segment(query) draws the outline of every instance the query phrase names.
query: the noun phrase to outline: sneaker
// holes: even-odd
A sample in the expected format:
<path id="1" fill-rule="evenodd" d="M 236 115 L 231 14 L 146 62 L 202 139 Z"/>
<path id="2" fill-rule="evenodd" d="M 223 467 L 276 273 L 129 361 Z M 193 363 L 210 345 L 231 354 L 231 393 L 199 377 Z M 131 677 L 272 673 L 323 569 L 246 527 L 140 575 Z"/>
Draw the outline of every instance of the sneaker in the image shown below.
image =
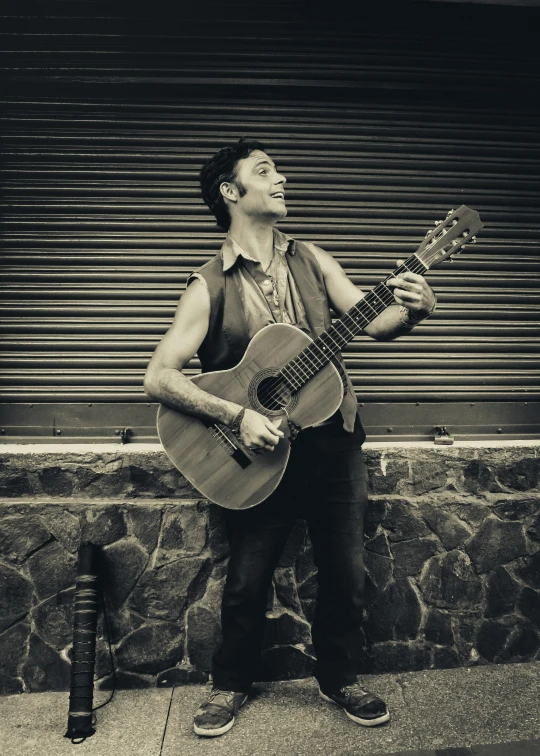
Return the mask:
<path id="1" fill-rule="evenodd" d="M 240 707 L 244 704 L 248 697 L 247 693 L 221 690 L 217 688 L 213 688 L 211 692 L 196 713 L 194 720 L 194 732 L 200 736 L 214 737 L 222 735 L 232 728 L 235 720 L 235 715 Z"/>
<path id="2" fill-rule="evenodd" d="M 325 700 L 336 704 L 343 708 L 347 716 L 355 722 L 365 726 L 375 726 L 388 721 L 390 717 L 387 707 L 384 701 L 369 691 L 361 687 L 359 683 L 354 683 L 342 687 L 339 690 L 323 692 L 322 688 L 319 691 L 320 696 Z"/>

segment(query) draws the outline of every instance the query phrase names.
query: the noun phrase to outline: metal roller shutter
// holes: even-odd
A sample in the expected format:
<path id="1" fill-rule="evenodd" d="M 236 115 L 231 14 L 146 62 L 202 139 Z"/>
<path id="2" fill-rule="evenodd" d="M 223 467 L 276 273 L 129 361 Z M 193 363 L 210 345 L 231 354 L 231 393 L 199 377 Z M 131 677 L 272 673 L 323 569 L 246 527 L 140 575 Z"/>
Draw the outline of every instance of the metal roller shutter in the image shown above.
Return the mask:
<path id="1" fill-rule="evenodd" d="M 2 93 L 3 216 L 2 221 L 2 370 L 0 390 L 6 437 L 109 438 L 129 426 L 136 440 L 152 439 L 155 410 L 143 394 L 142 377 L 151 352 L 169 324 L 189 272 L 215 254 L 223 238 L 199 197 L 197 174 L 203 160 L 223 144 L 245 135 L 261 139 L 288 179 L 288 218 L 279 227 L 297 238 L 315 242 L 335 255 L 359 287 L 376 286 L 400 258 L 413 253 L 429 227 L 450 208 L 464 203 L 478 210 L 485 225 L 474 248 L 427 275 L 440 300 L 436 314 L 412 334 L 388 343 L 357 337 L 345 353 L 371 439 L 432 437 L 436 425 L 446 425 L 457 437 L 528 437 L 540 435 L 540 291 L 540 148 L 538 111 L 529 101 L 517 108 L 513 80 L 538 88 L 540 64 L 514 47 L 505 58 L 487 36 L 469 52 L 457 34 L 444 39 L 447 48 L 461 44 L 455 62 L 463 80 L 437 65 L 440 44 L 418 50 L 430 18 L 421 2 L 403 27 L 396 23 L 385 33 L 312 19 L 307 31 L 300 18 L 267 22 L 262 30 L 232 18 L 203 25 L 200 16 L 162 11 L 149 18 L 119 12 L 115 17 L 103 4 L 53 4 L 48 18 L 13 13 L 4 18 L 4 82 Z M 506 99 L 494 102 L 485 89 L 501 87 Z M 473 88 L 485 87 L 478 103 L 470 102 Z"/>

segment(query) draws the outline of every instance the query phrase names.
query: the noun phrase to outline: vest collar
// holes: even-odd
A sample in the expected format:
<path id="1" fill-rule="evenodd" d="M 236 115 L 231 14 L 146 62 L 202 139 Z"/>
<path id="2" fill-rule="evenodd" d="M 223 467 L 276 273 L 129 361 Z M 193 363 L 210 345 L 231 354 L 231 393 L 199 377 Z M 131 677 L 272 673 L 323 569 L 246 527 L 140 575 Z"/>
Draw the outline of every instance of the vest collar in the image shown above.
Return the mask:
<path id="1" fill-rule="evenodd" d="M 226 272 L 234 266 L 239 256 L 246 260 L 255 262 L 259 262 L 248 255 L 229 233 L 226 238 L 221 250 L 221 257 L 223 265 L 223 271 Z M 287 253 L 294 255 L 295 251 L 295 247 L 293 238 L 273 227 L 273 237 L 274 249 L 283 256 Z"/>

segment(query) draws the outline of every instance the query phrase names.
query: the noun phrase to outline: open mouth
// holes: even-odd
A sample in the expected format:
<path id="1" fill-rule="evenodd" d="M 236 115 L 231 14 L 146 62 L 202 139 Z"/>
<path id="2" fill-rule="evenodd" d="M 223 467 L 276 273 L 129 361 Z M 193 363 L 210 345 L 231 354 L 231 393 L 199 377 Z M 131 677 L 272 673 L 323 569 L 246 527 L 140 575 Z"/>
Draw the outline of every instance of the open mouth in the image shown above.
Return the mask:
<path id="1" fill-rule="evenodd" d="M 284 200 L 285 198 L 285 196 L 283 192 L 276 192 L 278 193 L 273 193 L 271 196 L 274 198 Z"/>

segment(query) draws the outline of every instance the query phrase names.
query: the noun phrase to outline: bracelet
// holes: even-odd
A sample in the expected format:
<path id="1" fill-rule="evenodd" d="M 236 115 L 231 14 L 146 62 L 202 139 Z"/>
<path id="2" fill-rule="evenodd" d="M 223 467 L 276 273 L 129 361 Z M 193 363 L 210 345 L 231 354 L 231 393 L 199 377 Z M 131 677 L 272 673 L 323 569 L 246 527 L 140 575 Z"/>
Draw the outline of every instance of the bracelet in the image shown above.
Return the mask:
<path id="1" fill-rule="evenodd" d="M 435 310 L 436 306 L 436 301 L 431 310 L 426 314 L 419 317 L 415 315 L 413 311 L 404 306 L 400 307 L 399 318 L 402 324 L 410 328 L 412 328 L 418 324 L 432 315 Z"/>
<path id="2" fill-rule="evenodd" d="M 237 435 L 240 431 L 240 427 L 245 413 L 245 409 L 243 406 L 242 408 L 235 417 L 233 421 L 230 426 L 231 431 Z"/>

